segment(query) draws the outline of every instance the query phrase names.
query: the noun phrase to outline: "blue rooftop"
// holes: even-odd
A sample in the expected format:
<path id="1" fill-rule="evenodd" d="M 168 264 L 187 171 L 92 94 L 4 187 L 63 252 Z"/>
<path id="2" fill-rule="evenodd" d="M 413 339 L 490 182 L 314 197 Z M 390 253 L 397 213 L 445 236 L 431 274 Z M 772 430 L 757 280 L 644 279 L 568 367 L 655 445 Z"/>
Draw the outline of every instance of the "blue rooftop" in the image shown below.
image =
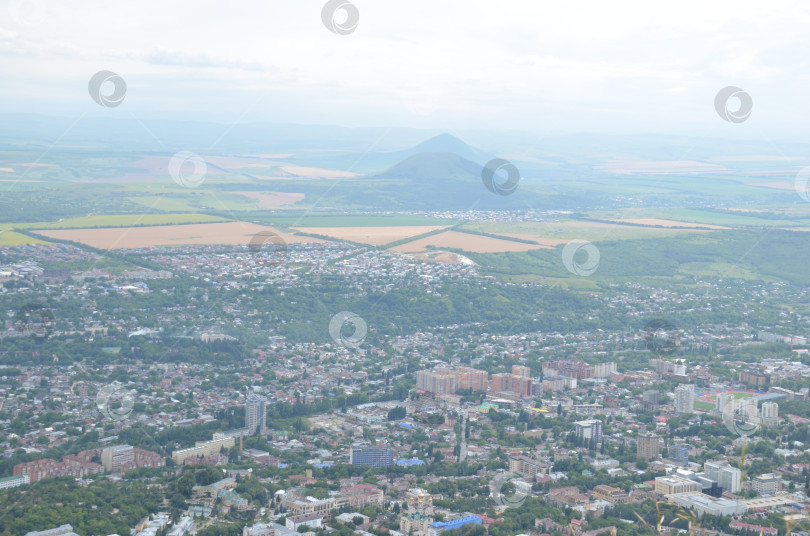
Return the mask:
<path id="1" fill-rule="evenodd" d="M 423 465 L 425 464 L 425 462 L 416 458 L 411 458 L 413 459 L 404 459 L 398 460 L 396 461 L 396 465 L 404 466 Z"/>
<path id="2" fill-rule="evenodd" d="M 768 401 L 777 399 L 786 398 L 786 395 L 779 393 L 769 393 L 765 394 L 761 394 L 753 398 L 758 402 Z"/>
<path id="3" fill-rule="evenodd" d="M 457 529 L 466 524 L 481 524 L 482 520 L 477 516 L 469 516 L 461 518 L 455 520 L 442 522 L 435 522 L 430 524 L 431 527 L 437 528 L 441 528 L 447 530 Z"/>

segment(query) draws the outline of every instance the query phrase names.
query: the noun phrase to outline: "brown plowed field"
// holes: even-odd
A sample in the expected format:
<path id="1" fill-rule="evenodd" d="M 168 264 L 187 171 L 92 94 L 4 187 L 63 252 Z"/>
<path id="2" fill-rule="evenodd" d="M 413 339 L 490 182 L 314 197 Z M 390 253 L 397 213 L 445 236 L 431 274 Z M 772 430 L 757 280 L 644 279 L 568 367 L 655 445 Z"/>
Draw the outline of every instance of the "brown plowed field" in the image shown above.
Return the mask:
<path id="1" fill-rule="evenodd" d="M 196 245 L 230 245 L 249 244 L 252 237 L 262 231 L 276 232 L 286 243 L 323 242 L 323 240 L 286 234 L 269 227 L 245 222 L 228 222 L 223 223 L 180 225 L 88 229 L 50 230 L 37 231 L 38 233 L 48 237 L 79 242 L 101 249 L 124 249 L 163 246 Z"/>

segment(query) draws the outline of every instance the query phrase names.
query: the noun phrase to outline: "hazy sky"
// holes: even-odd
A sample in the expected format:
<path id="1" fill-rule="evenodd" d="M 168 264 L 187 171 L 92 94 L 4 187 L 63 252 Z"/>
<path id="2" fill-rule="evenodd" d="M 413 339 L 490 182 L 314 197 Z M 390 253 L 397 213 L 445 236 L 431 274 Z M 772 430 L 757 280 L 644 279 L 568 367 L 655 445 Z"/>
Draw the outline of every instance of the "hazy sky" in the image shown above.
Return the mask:
<path id="1" fill-rule="evenodd" d="M 710 0 L 669 2 L 582 0 L 576 2 L 448 0 L 352 0 L 361 15 L 356 31 L 346 36 L 329 32 L 321 20 L 322 0 L 185 0 L 124 2 L 104 0 L 0 0 L 0 112 L 26 111 L 79 117 L 83 114 L 121 117 L 343 124 L 348 126 L 393 125 L 441 128 L 524 129 L 542 133 L 597 132 L 654 132 L 723 136 L 807 138 L 810 34 L 810 3 L 806 0 L 755 2 Z M 120 74 L 129 86 L 123 105 L 106 109 L 91 101 L 86 86 L 93 73 L 106 69 Z M 739 86 L 752 95 L 753 113 L 740 125 L 723 121 L 714 110 L 714 97 L 722 87 Z"/>

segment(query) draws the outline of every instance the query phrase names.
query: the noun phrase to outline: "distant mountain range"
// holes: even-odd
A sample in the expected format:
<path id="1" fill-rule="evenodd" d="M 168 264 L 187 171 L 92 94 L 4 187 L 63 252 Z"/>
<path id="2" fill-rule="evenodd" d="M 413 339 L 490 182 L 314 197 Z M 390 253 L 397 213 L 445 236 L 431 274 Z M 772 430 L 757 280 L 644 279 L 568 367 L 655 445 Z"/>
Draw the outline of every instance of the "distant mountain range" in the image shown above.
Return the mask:
<path id="1" fill-rule="evenodd" d="M 194 151 L 204 156 L 229 156 L 270 160 L 269 170 L 294 165 L 352 172 L 358 176 L 334 181 L 291 178 L 264 181 L 252 167 L 227 169 L 243 179 L 210 185 L 220 190 L 262 190 L 305 194 L 307 202 L 332 209 L 393 210 L 502 210 L 518 208 L 582 210 L 620 205 L 629 197 L 633 203 L 648 206 L 743 203 L 795 202 L 795 193 L 788 189 L 748 187 L 745 182 L 792 181 L 810 150 L 805 144 L 731 140 L 661 135 L 624 135 L 582 134 L 540 139 L 515 135 L 474 137 L 506 154 L 487 152 L 449 133 L 401 128 L 351 128 L 316 125 L 288 125 L 263 123 L 224 125 L 215 123 L 87 117 L 75 119 L 26 114 L 0 114 L 0 162 L 34 161 L 41 155 L 57 166 L 47 178 L 67 182 L 126 171 L 126 166 L 146 155 L 170 156 L 180 150 Z M 521 180 L 513 195 L 498 195 L 485 188 L 481 176 L 484 165 L 495 157 L 511 161 L 520 172 Z M 86 173 L 85 162 L 97 162 L 100 154 L 105 158 L 103 173 Z M 93 158 L 75 158 L 83 152 Z"/>

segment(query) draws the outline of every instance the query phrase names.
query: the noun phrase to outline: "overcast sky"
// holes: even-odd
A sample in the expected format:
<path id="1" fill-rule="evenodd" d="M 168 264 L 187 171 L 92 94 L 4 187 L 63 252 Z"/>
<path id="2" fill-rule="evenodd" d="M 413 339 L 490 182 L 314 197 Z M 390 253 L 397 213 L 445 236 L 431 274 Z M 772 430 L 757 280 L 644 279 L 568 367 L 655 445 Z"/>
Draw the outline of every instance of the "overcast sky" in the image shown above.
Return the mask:
<path id="1" fill-rule="evenodd" d="M 575 132 L 647 132 L 746 137 L 810 138 L 807 122 L 810 90 L 810 1 L 776 1 L 551 1 L 409 0 L 351 0 L 361 14 L 356 31 L 346 36 L 330 32 L 321 20 L 322 0 L 186 0 L 124 2 L 104 0 L 0 0 L 0 112 L 25 111 L 80 117 L 84 114 L 120 117 L 197 119 L 225 122 L 254 121 L 446 128 L 529 130 L 547 134 Z M 124 103 L 117 108 L 103 108 L 90 100 L 86 83 L 99 70 L 111 70 L 123 76 L 128 88 Z M 725 86 L 740 86 L 752 97 L 753 110 L 747 121 L 737 124 L 721 120 L 714 108 L 714 96 Z"/>

